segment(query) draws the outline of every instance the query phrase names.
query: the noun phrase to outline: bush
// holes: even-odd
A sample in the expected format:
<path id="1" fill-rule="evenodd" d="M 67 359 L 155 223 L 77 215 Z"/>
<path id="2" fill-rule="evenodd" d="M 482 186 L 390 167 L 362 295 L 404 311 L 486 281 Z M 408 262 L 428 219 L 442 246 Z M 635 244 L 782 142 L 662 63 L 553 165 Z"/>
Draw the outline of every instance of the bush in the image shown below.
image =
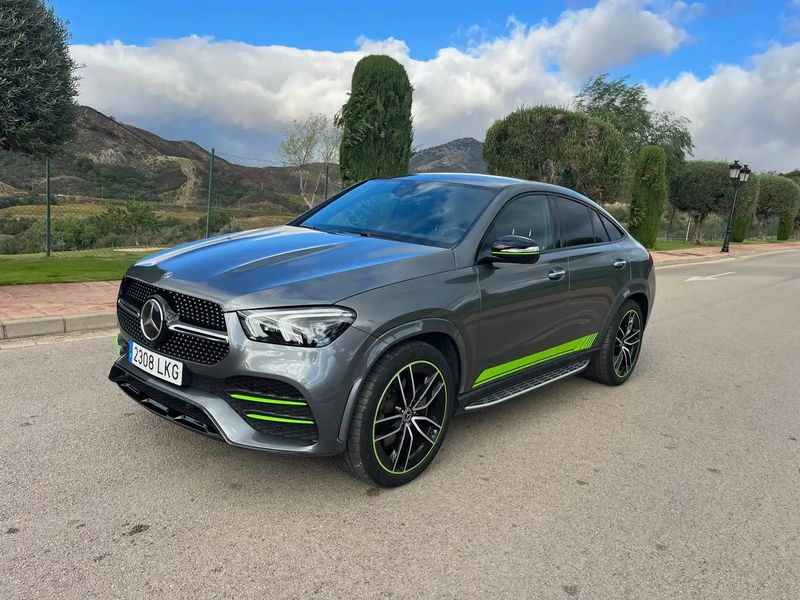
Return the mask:
<path id="1" fill-rule="evenodd" d="M 372 55 L 363 58 L 357 63 L 353 73 L 350 96 L 336 119 L 336 124 L 343 130 L 340 151 L 340 165 L 343 182 L 347 185 L 375 177 L 403 175 L 408 172 L 413 136 L 411 112 L 413 90 L 404 67 L 388 56 Z"/>
<path id="2" fill-rule="evenodd" d="M 779 226 L 778 239 L 787 239 L 791 233 L 788 223 L 793 222 L 800 203 L 800 186 L 791 179 L 783 176 L 771 174 L 764 174 L 761 178 L 761 182 L 756 211 L 759 223 L 759 237 L 766 238 L 770 220 L 777 215 L 787 224 Z"/>
<path id="3" fill-rule="evenodd" d="M 490 173 L 556 184 L 575 189 L 601 203 L 613 202 L 624 190 L 627 168 L 625 145 L 620 133 L 610 125 L 581 113 L 550 106 L 522 107 L 498 120 L 488 129 L 483 149 L 483 155 Z"/>
<path id="4" fill-rule="evenodd" d="M 76 217 L 66 217 L 64 218 L 54 219 L 51 226 L 52 242 L 52 251 L 80 250 L 89 249 L 94 247 L 98 239 L 99 233 L 96 225 L 87 219 Z"/>
<path id="5" fill-rule="evenodd" d="M 630 209 L 629 231 L 640 243 L 649 248 L 654 247 L 656 241 L 667 194 L 667 181 L 666 170 L 667 158 L 664 149 L 659 146 L 649 145 L 641 148 L 638 154 L 634 168 L 631 191 L 632 199 Z"/>
<path id="6" fill-rule="evenodd" d="M 795 226 L 795 216 L 789 213 L 785 213 L 780 216 L 778 224 L 777 237 L 778 240 L 788 240 L 793 234 Z"/>
<path id="7" fill-rule="evenodd" d="M 209 234 L 212 235 L 221 232 L 231 225 L 232 218 L 228 213 L 218 210 L 212 210 L 211 215 Z M 202 215 L 198 220 L 196 224 L 196 229 L 199 235 L 201 236 L 205 235 L 206 227 L 207 215 Z"/>

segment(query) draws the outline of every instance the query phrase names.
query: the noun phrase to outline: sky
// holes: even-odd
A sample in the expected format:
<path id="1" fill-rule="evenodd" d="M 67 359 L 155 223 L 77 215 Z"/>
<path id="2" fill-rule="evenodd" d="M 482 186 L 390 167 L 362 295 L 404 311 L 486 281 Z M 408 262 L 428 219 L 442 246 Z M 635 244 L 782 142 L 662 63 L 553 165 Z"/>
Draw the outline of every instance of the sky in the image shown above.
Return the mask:
<path id="1" fill-rule="evenodd" d="M 69 21 L 72 57 L 82 65 L 79 101 L 115 118 L 150 130 L 169 139 L 189 139 L 225 154 L 273 160 L 280 140 L 293 121 L 317 112 L 332 116 L 346 100 L 353 66 L 366 53 L 391 54 L 406 67 L 414 89 L 415 146 L 425 147 L 468 136 L 482 140 L 490 123 L 521 105 L 548 104 L 566 106 L 585 80 L 603 72 L 644 83 L 654 108 L 688 117 L 695 144 L 694 158 L 739 160 L 761 170 L 790 170 L 800 165 L 800 0 L 709 0 L 701 2 L 665 0 L 533 1 L 360 1 L 333 3 L 314 0 L 295 2 L 176 0 L 117 0 L 99 5 L 96 0 L 52 0 L 57 15 Z"/>

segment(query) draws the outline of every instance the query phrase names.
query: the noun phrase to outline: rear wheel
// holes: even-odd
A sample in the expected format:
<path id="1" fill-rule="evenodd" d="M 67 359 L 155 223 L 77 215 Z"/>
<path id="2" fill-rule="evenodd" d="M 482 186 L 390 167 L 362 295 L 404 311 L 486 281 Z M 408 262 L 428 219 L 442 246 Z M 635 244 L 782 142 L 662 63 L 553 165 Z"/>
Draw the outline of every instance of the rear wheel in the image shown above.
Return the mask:
<path id="1" fill-rule="evenodd" d="M 641 309 L 637 303 L 631 300 L 627 300 L 616 314 L 600 346 L 600 351 L 592 360 L 584 373 L 589 378 L 610 385 L 621 385 L 630 377 L 638 361 L 641 348 L 644 322 Z"/>
<path id="2" fill-rule="evenodd" d="M 352 474 L 368 482 L 386 487 L 398 486 L 409 482 L 424 471 L 437 453 L 445 436 L 454 407 L 452 370 L 442 354 L 428 343 L 411 341 L 400 345 L 386 353 L 376 364 L 365 381 L 357 399 L 351 423 L 346 450 L 343 456 L 344 465 Z"/>

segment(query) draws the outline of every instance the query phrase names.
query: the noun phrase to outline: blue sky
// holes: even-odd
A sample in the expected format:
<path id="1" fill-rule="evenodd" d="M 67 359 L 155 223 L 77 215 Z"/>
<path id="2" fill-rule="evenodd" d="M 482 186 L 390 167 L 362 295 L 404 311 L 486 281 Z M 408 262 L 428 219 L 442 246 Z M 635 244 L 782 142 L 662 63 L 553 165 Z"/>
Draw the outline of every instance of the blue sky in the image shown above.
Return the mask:
<path id="1" fill-rule="evenodd" d="M 407 1 L 393 4 L 399 8 L 387 10 L 385 1 L 356 1 L 336 3 L 317 0 L 270 2 L 231 0 L 226 2 L 203 0 L 116 0 L 105 2 L 102 10 L 97 10 L 97 0 L 56 0 L 58 14 L 70 20 L 74 43 L 91 44 L 117 39 L 130 44 L 145 45 L 157 39 L 184 37 L 193 34 L 224 40 L 235 40 L 257 45 L 282 45 L 319 50 L 345 51 L 355 49 L 357 39 L 362 35 L 372 39 L 398 38 L 409 44 L 412 58 L 429 59 L 444 46 L 467 47 L 469 27 L 481 27 L 483 36 L 492 37 L 505 33 L 507 19 L 512 15 L 524 22 L 555 21 L 563 10 L 593 6 L 595 2 L 513 1 L 506 0 L 478 1 Z M 668 57 L 646 57 L 635 63 L 621 66 L 614 71 L 630 73 L 636 78 L 656 83 L 665 77 L 689 70 L 700 76 L 708 75 L 714 65 L 722 62 L 741 63 L 754 52 L 776 41 L 792 40 L 791 28 L 780 17 L 789 3 L 778 0 L 715 0 L 698 7 L 697 14 L 685 18 L 682 24 L 691 36 L 691 42 Z"/>
<path id="2" fill-rule="evenodd" d="M 566 104 L 584 79 L 606 70 L 648 84 L 655 107 L 688 115 L 695 124 L 699 155 L 717 157 L 728 150 L 715 113 L 775 99 L 772 91 L 759 100 L 742 88 L 742 76 L 753 91 L 766 90 L 765 77 L 780 88 L 781 68 L 791 77 L 795 52 L 800 56 L 800 0 L 705 0 L 611 0 L 551 2 L 470 1 L 342 2 L 280 2 L 184 0 L 117 0 L 100 3 L 95 0 L 53 0 L 57 14 L 70 22 L 74 56 L 84 64 L 81 101 L 167 137 L 189 137 L 207 146 L 222 144 L 235 153 L 273 155 L 283 129 L 309 111 L 333 114 L 345 98 L 353 62 L 365 53 L 386 52 L 404 63 L 415 86 L 415 121 L 418 143 L 429 146 L 464 134 L 481 139 L 490 121 L 522 103 Z M 781 117 L 754 129 L 753 136 L 775 133 L 786 137 L 785 141 L 755 139 L 777 158 L 792 152 L 783 162 L 800 162 L 800 151 Z M 433 105 L 457 89 L 446 112 Z M 793 97 L 785 97 L 781 103 L 791 110 Z M 257 107 L 255 98 L 261 98 L 268 108 Z M 753 139 L 741 144 L 751 148 Z"/>

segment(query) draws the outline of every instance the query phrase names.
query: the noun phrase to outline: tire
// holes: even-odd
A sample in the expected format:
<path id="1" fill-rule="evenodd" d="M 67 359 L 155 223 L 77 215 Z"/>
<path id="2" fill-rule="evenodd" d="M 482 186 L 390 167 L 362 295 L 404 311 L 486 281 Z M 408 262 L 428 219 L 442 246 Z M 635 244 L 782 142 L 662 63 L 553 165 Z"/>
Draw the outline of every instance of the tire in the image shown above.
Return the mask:
<path id="1" fill-rule="evenodd" d="M 455 387 L 452 368 L 439 350 L 422 341 L 409 341 L 392 348 L 377 361 L 365 381 L 358 395 L 351 420 L 346 449 L 342 457 L 343 467 L 354 476 L 372 484 L 383 487 L 396 487 L 410 482 L 422 473 L 432 461 L 442 444 L 455 408 Z M 417 390 L 412 400 L 412 388 Z"/>
<path id="2" fill-rule="evenodd" d="M 600 352 L 596 354 L 584 372 L 584 376 L 595 381 L 614 386 L 623 384 L 628 380 L 635 369 L 641 350 L 644 327 L 644 320 L 641 309 L 637 303 L 631 300 L 626 300 L 613 318 L 600 346 Z M 629 354 L 620 361 L 620 339 L 633 340 L 638 340 L 634 347 L 624 344 L 628 349 Z M 623 334 L 627 325 L 632 322 L 634 327 L 638 327 L 638 339 L 630 333 L 628 338 L 618 337 L 618 333 Z M 619 369 L 625 365 L 626 369 Z M 621 329 L 624 322 L 625 328 Z"/>

